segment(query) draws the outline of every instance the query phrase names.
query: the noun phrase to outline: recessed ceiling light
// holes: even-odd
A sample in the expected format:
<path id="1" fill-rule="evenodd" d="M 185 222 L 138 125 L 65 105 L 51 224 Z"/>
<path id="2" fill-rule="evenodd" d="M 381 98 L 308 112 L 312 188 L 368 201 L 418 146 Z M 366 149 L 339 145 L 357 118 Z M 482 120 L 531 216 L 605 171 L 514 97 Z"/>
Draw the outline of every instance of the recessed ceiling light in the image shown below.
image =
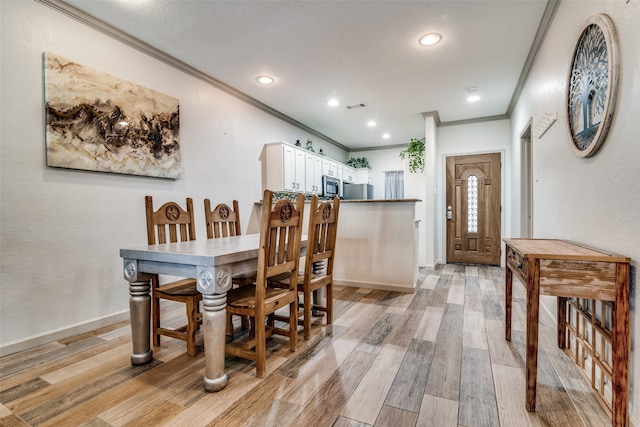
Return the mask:
<path id="1" fill-rule="evenodd" d="M 423 36 L 419 39 L 419 44 L 420 44 L 424 46 L 431 46 L 437 44 L 441 39 L 442 38 L 440 34 L 436 33 L 430 33 Z"/>
<path id="2" fill-rule="evenodd" d="M 371 127 L 375 127 L 376 126 L 376 122 L 372 120 L 368 122 L 367 125 L 367 126 Z"/>
<path id="3" fill-rule="evenodd" d="M 386 133 L 382 135 L 383 140 L 384 139 L 388 139 L 390 138 L 390 134 Z"/>
<path id="4" fill-rule="evenodd" d="M 328 105 L 334 107 L 339 105 L 339 104 L 338 100 L 334 99 L 330 99 L 328 102 Z"/>
<path id="5" fill-rule="evenodd" d="M 476 102 L 480 100 L 481 99 L 477 92 L 478 92 L 478 87 L 473 86 L 475 87 L 469 87 L 466 89 L 468 93 L 467 101 L 470 102 Z"/>
<path id="6" fill-rule="evenodd" d="M 271 84 L 275 81 L 274 80 L 272 77 L 264 75 L 265 76 L 259 76 L 257 79 L 258 82 L 265 85 Z"/>

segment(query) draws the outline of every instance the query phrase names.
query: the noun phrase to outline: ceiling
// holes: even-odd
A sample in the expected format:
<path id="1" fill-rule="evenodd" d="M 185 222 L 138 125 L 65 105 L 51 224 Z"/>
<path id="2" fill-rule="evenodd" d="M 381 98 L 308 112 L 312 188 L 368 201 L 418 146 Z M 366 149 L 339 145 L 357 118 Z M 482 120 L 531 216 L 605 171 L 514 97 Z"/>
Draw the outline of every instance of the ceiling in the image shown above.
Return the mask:
<path id="1" fill-rule="evenodd" d="M 150 47 L 211 78 L 212 82 L 264 109 L 302 126 L 301 140 L 311 134 L 322 135 L 350 150 L 407 144 L 412 137 L 424 137 L 424 113 L 437 114 L 442 124 L 506 115 L 531 51 L 535 49 L 539 27 L 544 30 L 547 0 L 541 0 L 339 1 L 307 1 L 118 0 L 64 0 L 69 4 Z M 440 44 L 428 47 L 419 45 L 418 38 L 431 31 L 443 35 Z M 257 83 L 256 77 L 267 74 L 276 80 L 268 87 Z M 467 101 L 470 87 L 482 98 L 473 104 Z M 332 97 L 339 101 L 339 106 L 330 107 L 327 103 Z M 366 125 L 371 119 L 378 123 L 374 128 Z M 345 108 L 357 104 L 365 104 L 360 108 Z M 388 139 L 381 138 L 384 133 L 391 135 Z"/>

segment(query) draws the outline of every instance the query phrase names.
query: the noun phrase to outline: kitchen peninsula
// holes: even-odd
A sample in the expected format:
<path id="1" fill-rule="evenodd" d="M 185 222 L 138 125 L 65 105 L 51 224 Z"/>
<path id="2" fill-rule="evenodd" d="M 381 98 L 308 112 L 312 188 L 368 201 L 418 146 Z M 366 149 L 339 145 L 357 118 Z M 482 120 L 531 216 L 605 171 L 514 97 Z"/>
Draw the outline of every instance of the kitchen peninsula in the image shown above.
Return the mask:
<path id="1" fill-rule="evenodd" d="M 416 203 L 422 202 L 417 199 L 396 199 L 392 200 L 341 200 L 340 206 L 334 269 L 334 284 L 414 293 L 418 272 L 418 235 L 419 221 L 416 221 L 415 211 Z M 262 208 L 262 202 L 257 202 L 254 206 L 249 223 L 247 233 L 258 233 L 260 213 Z M 306 225 L 309 213 L 307 202 L 305 213 L 305 227 L 302 233 L 307 233 Z"/>

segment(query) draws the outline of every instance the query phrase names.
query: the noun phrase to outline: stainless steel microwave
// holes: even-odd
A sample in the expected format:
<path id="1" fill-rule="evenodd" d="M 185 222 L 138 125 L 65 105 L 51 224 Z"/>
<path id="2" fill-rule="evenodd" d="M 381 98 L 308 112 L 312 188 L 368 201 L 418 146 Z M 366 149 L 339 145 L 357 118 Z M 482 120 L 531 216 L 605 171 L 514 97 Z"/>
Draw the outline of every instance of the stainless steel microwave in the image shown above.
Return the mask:
<path id="1" fill-rule="evenodd" d="M 322 178 L 322 186 L 323 190 L 321 195 L 325 197 L 330 197 L 332 198 L 340 195 L 340 180 L 334 177 L 324 175 Z"/>

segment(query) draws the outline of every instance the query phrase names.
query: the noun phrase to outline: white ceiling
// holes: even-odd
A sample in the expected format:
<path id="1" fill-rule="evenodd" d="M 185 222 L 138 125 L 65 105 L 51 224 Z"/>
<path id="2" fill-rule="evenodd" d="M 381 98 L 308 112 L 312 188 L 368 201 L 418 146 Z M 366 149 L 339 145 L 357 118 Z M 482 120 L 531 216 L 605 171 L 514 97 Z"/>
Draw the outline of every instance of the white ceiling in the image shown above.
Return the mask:
<path id="1" fill-rule="evenodd" d="M 543 17 L 548 0 L 332 1 L 293 1 L 131 0 L 65 0 L 71 5 L 262 103 L 352 150 L 409 143 L 411 137 L 424 137 L 424 112 L 437 112 L 442 123 L 504 115 L 507 111 Z M 437 46 L 425 47 L 418 45 L 418 37 L 430 32 L 440 33 L 443 38 Z M 469 104 L 466 99 L 469 87 L 477 87 L 482 100 Z M 276 82 L 268 87 L 257 84 L 256 77 L 263 74 L 274 76 Z M 341 102 L 336 108 L 326 105 L 331 97 Z M 360 103 L 367 107 L 348 110 L 345 106 Z M 369 119 L 378 122 L 375 128 L 366 127 Z M 382 133 L 390 133 L 391 139 L 381 139 Z"/>

